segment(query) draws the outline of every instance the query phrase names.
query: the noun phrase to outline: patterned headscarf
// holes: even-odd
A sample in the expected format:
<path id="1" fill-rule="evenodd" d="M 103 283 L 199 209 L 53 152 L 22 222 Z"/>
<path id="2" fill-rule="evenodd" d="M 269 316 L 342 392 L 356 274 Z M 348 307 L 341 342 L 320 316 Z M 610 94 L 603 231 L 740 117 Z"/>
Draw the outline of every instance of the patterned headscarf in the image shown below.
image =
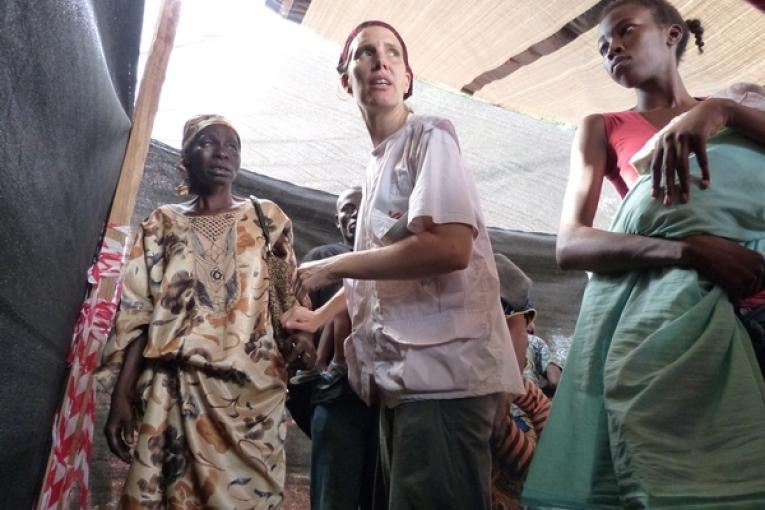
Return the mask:
<path id="1" fill-rule="evenodd" d="M 231 129 L 235 134 L 241 147 L 241 140 L 237 130 L 230 121 L 221 115 L 213 114 L 201 114 L 193 117 L 186 121 L 184 125 L 183 132 L 181 155 L 181 160 L 176 166 L 183 176 L 184 180 L 182 184 L 176 187 L 176 193 L 182 196 L 188 195 L 191 191 L 188 170 L 183 163 L 183 157 L 186 151 L 190 146 L 202 130 L 212 125 L 223 125 Z"/>
<path id="2" fill-rule="evenodd" d="M 223 125 L 228 127 L 234 131 L 241 146 L 241 141 L 238 133 L 231 122 L 223 116 L 215 114 L 201 114 L 193 117 L 186 121 L 183 130 L 182 150 L 186 150 L 196 137 L 203 129 L 212 125 Z"/>
<path id="3" fill-rule="evenodd" d="M 383 21 L 377 20 L 370 20 L 362 22 L 351 31 L 346 40 L 339 58 L 337 68 L 338 73 L 343 74 L 347 72 L 347 66 L 349 59 L 349 53 L 351 44 L 355 37 L 365 28 L 372 26 L 379 26 L 387 29 L 395 35 L 402 47 L 404 63 L 407 71 L 411 77 L 409 88 L 404 95 L 404 99 L 408 99 L 413 94 L 413 87 L 414 77 L 412 69 L 409 63 L 407 47 L 403 39 L 397 30 L 389 24 Z"/>

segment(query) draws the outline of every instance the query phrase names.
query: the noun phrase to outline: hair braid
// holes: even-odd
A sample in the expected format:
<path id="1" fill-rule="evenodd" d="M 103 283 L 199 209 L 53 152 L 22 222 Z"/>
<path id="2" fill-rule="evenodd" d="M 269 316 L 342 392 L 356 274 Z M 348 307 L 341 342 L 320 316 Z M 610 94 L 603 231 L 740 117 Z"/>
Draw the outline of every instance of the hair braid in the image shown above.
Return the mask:
<path id="1" fill-rule="evenodd" d="M 684 21 L 687 26 L 689 31 L 694 35 L 695 39 L 695 44 L 697 47 L 699 53 L 703 53 L 703 49 L 704 43 L 703 39 L 704 29 L 700 20 L 698 19 L 688 19 Z"/>

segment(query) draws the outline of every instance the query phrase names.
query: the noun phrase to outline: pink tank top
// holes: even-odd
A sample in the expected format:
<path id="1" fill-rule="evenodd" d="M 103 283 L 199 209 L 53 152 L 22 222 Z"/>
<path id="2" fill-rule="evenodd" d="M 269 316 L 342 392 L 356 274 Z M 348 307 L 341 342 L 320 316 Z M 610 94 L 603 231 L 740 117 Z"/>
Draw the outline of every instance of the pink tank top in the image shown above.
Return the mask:
<path id="1" fill-rule="evenodd" d="M 639 174 L 629 162 L 630 158 L 657 132 L 657 128 L 638 112 L 633 111 L 602 113 L 608 145 L 607 149 L 606 176 L 619 194 L 623 198 L 636 181 Z"/>

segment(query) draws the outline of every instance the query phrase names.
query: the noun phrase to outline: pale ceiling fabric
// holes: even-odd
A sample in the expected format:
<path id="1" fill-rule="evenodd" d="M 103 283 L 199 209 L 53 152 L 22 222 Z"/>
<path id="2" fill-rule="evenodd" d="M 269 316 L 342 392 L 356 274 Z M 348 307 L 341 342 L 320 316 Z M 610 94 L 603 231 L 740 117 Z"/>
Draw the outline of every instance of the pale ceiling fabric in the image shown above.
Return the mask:
<path id="1" fill-rule="evenodd" d="M 182 124 L 194 114 L 216 112 L 233 120 L 243 139 L 242 166 L 275 178 L 333 193 L 360 182 L 372 146 L 355 104 L 340 88 L 335 66 L 340 47 L 350 29 L 363 19 L 382 18 L 399 27 L 410 47 L 417 82 L 409 104 L 416 112 L 443 116 L 454 121 L 467 164 L 475 174 L 488 225 L 518 230 L 556 233 L 568 171 L 573 125 L 586 113 L 631 107 L 631 95 L 610 81 L 602 69 L 595 50 L 594 30 L 501 80 L 488 85 L 471 98 L 458 92 L 464 85 L 557 32 L 564 25 L 596 5 L 598 1 L 440 0 L 313 0 L 302 25 L 288 22 L 253 0 L 218 0 L 212 10 L 206 2 L 186 2 L 152 137 L 179 148 Z M 705 94 L 717 85 L 736 79 L 765 83 L 763 52 L 765 45 L 765 15 L 742 0 L 708 0 L 677 3 L 685 15 L 700 17 L 707 27 L 705 53 L 699 57 L 691 46 L 681 70 L 694 94 Z M 607 227 L 620 201 L 609 185 L 604 186 L 596 226 Z M 200 62 L 215 62 L 201 73 Z M 150 42 L 153 24 L 145 30 Z M 563 125 L 545 120 L 565 120 Z"/>
<path id="2" fill-rule="evenodd" d="M 525 2 L 498 0 L 457 1 L 443 0 L 415 0 L 357 1 L 313 0 L 302 23 L 334 41 L 342 43 L 351 29 L 360 22 L 369 19 L 381 19 L 392 23 L 404 36 L 415 66 L 414 71 L 418 78 L 447 84 L 458 89 L 479 74 L 504 62 L 508 56 L 521 52 L 531 43 L 555 33 L 566 20 L 561 17 L 560 12 L 570 13 L 588 9 L 592 1 L 557 0 L 545 2 L 529 1 Z M 512 37 L 507 36 L 512 31 Z"/>
<path id="3" fill-rule="evenodd" d="M 205 9 L 206 2 L 186 2 L 152 134 L 153 138 L 177 148 L 181 145 L 182 125 L 194 114 L 215 112 L 233 121 L 242 139 L 242 167 L 278 179 L 336 194 L 350 186 L 360 184 L 373 145 L 354 100 L 341 90 L 335 66 L 341 46 L 300 25 L 284 20 L 251 0 L 227 0 L 216 3 L 216 9 Z M 534 232 L 556 233 L 568 171 L 568 155 L 574 131 L 571 126 L 546 122 L 482 102 L 429 82 L 415 81 L 413 97 L 406 102 L 415 112 L 446 117 L 455 124 L 467 166 L 474 172 L 487 222 L 491 226 Z M 606 227 L 618 206 L 618 199 L 608 185 L 601 206 L 597 225 Z"/>
<path id="4" fill-rule="evenodd" d="M 411 63 L 417 78 L 459 90 L 478 76 L 558 31 L 561 27 L 595 5 L 596 1 L 555 1 L 543 2 L 526 0 L 478 1 L 451 0 L 313 0 L 302 23 L 335 43 L 342 43 L 352 27 L 365 19 L 380 19 L 390 22 L 401 32 L 409 47 Z M 475 94 L 474 98 L 541 118 L 577 123 L 587 113 L 625 109 L 633 105 L 633 95 L 610 80 L 603 69 L 596 47 L 597 29 L 593 28 L 551 55 L 544 56 L 504 78 L 489 84 Z M 674 2 L 685 18 L 701 18 L 705 30 L 703 55 L 698 54 L 691 38 L 681 72 L 690 91 L 697 95 L 705 95 L 734 81 L 748 81 L 765 84 L 765 15 L 743 0 L 693 0 Z"/>

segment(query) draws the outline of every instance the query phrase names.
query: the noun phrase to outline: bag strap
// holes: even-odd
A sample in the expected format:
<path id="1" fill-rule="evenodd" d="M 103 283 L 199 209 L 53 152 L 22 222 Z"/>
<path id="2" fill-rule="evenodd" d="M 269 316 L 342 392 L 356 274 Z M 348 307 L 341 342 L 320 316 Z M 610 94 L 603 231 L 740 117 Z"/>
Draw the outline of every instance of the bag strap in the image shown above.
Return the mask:
<path id="1" fill-rule="evenodd" d="M 271 248 L 270 239 L 269 233 L 265 217 L 260 202 L 254 195 L 250 195 L 249 197 L 253 205 L 256 212 L 257 219 L 263 233 L 267 251 L 270 255 L 273 253 Z"/>

